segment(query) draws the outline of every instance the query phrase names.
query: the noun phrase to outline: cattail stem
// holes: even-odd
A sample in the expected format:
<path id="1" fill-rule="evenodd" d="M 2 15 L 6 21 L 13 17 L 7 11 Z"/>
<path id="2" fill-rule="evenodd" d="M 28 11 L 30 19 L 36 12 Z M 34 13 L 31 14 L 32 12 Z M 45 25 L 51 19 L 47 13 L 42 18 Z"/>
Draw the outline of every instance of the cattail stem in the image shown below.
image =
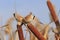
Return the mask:
<path id="1" fill-rule="evenodd" d="M 20 29 L 18 30 L 19 40 L 24 40 L 23 31 L 22 32 L 22 27 L 21 26 L 23 25 L 17 25 L 17 29 Z"/>
<path id="2" fill-rule="evenodd" d="M 51 2 L 49 1 L 47 1 L 47 4 L 49 9 L 51 13 L 51 15 L 53 19 L 53 20 L 55 23 L 58 29 L 59 27 L 59 21 L 55 11 L 53 6 Z"/>
<path id="3" fill-rule="evenodd" d="M 54 22 L 55 22 L 57 30 L 59 31 L 60 27 L 59 21 L 54 8 L 51 2 L 49 1 L 47 1 L 47 4 L 49 9 Z"/>
<path id="4" fill-rule="evenodd" d="M 30 23 L 27 24 L 28 27 L 31 31 L 38 39 L 39 40 L 45 40 L 45 39 L 41 33 Z"/>
<path id="5" fill-rule="evenodd" d="M 59 21 L 54 8 L 51 2 L 49 1 L 47 1 L 47 4 L 49 9 L 54 22 L 55 22 L 56 26 L 58 26 L 59 25 Z"/>
<path id="6" fill-rule="evenodd" d="M 55 22 L 57 30 L 58 30 L 58 34 L 56 34 L 58 37 L 60 30 L 60 26 L 58 18 L 55 11 L 53 6 L 51 2 L 49 1 L 47 1 L 47 4 L 49 9 L 54 22 Z M 56 40 L 58 39 L 60 39 L 56 37 Z"/>
<path id="7" fill-rule="evenodd" d="M 53 18 L 54 22 L 58 21 L 58 17 L 57 16 L 54 8 L 51 2 L 49 1 L 47 1 L 47 5 L 51 14 L 52 18 Z"/>

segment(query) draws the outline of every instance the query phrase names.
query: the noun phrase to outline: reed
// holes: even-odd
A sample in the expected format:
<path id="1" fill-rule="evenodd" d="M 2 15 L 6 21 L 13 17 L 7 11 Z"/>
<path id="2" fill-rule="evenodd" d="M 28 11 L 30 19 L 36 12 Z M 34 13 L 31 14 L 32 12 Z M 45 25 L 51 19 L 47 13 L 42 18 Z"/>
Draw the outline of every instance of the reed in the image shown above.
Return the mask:
<path id="1" fill-rule="evenodd" d="M 55 33 L 56 40 L 60 40 L 59 36 L 60 38 L 59 34 L 60 36 L 60 26 L 58 18 L 56 14 L 56 12 L 53 5 L 50 1 L 47 1 L 47 5 L 51 14 L 52 17 L 54 22 L 55 22 L 57 31 L 59 32 L 57 33 Z"/>

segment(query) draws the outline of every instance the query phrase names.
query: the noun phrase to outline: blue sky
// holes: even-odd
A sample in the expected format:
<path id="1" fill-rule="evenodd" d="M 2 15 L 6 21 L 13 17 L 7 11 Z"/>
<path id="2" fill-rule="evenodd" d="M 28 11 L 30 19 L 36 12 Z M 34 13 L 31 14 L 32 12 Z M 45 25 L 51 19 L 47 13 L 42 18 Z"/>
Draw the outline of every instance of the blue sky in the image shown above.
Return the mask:
<path id="1" fill-rule="evenodd" d="M 3 25 L 7 22 L 5 21 L 12 16 L 13 16 L 14 11 L 15 13 L 14 9 L 16 8 L 16 10 L 20 15 L 25 16 L 29 14 L 29 12 L 32 12 L 34 16 L 35 15 L 41 22 L 45 23 L 49 23 L 50 22 L 49 13 L 50 13 L 46 3 L 47 0 L 0 0 L 0 25 Z M 51 1 L 54 5 L 56 10 L 57 16 L 60 8 L 60 0 L 51 0 Z M 15 6 L 15 4 L 16 4 L 16 5 Z"/>
<path id="2" fill-rule="evenodd" d="M 15 7 L 17 11 L 20 15 L 25 16 L 28 14 L 30 13 L 28 12 L 32 12 L 37 18 L 38 16 L 38 19 L 44 23 L 49 23 L 50 19 L 49 18 L 49 12 L 46 2 L 48 0 L 0 0 L 0 15 L 2 18 L 3 22 L 5 22 L 8 18 L 12 16 L 14 12 Z M 60 8 L 60 4 L 59 6 L 60 3 L 60 0 L 51 0 L 51 1 L 54 5 L 57 12 L 57 14 Z M 15 5 L 14 6 L 14 4 L 15 4 Z M 5 20 L 4 21 L 4 19 L 5 19 Z"/>

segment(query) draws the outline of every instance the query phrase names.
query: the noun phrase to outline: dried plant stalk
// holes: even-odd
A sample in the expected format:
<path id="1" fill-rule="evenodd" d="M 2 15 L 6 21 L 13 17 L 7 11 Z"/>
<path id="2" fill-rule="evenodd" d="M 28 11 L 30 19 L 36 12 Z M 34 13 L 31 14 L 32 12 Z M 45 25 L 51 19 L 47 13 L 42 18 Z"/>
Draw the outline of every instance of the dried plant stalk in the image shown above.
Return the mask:
<path id="1" fill-rule="evenodd" d="M 9 18 L 7 21 L 6 25 L 7 23 L 7 25 L 5 29 L 5 33 L 7 34 L 11 34 L 10 33 L 12 30 L 12 23 L 14 20 L 14 18 Z"/>
<path id="2" fill-rule="evenodd" d="M 4 34 L 3 35 L 1 29 L 0 31 L 0 40 L 7 40 L 4 38 L 6 38 Z"/>
<path id="3" fill-rule="evenodd" d="M 45 39 L 41 33 L 39 33 L 39 31 L 30 23 L 27 24 L 28 27 L 35 36 L 40 40 L 45 40 Z"/>
<path id="4" fill-rule="evenodd" d="M 50 27 L 48 26 L 47 25 L 45 29 L 44 32 L 45 30 L 44 37 L 45 39 L 48 40 L 48 32 Z"/>
<path id="5" fill-rule="evenodd" d="M 14 18 L 12 17 L 8 19 L 6 23 L 7 26 L 6 26 L 4 31 L 6 32 L 4 33 L 9 35 L 9 40 L 14 40 L 12 30 L 12 23 L 14 20 Z"/>
<path id="6" fill-rule="evenodd" d="M 52 17 L 54 22 L 55 22 L 56 26 L 56 28 L 58 31 L 58 33 L 55 33 L 56 39 L 56 40 L 60 40 L 59 36 L 60 38 L 60 26 L 58 18 L 56 14 L 56 12 L 54 8 L 52 3 L 49 1 L 47 1 L 47 5 L 51 14 Z M 56 35 L 57 35 L 57 36 L 56 37 Z"/>
<path id="7" fill-rule="evenodd" d="M 35 37 L 33 33 L 31 31 L 30 36 L 30 40 L 35 40 Z"/>
<path id="8" fill-rule="evenodd" d="M 23 32 L 22 27 L 22 25 L 17 24 L 17 29 L 19 29 L 18 32 L 19 40 L 24 40 Z"/>
<path id="9" fill-rule="evenodd" d="M 44 25 L 43 23 L 39 22 L 39 20 L 36 17 L 34 18 L 33 22 L 31 22 L 33 25 L 36 26 L 37 29 L 38 29 L 38 31 L 40 31 L 40 33 L 44 33 L 42 34 L 47 40 L 48 30 L 49 30 L 49 26 Z M 31 40 L 39 40 L 31 33 L 30 35 L 31 37 L 30 38 Z M 33 23 L 34 23 L 34 24 Z M 44 34 L 44 35 L 43 34 Z"/>

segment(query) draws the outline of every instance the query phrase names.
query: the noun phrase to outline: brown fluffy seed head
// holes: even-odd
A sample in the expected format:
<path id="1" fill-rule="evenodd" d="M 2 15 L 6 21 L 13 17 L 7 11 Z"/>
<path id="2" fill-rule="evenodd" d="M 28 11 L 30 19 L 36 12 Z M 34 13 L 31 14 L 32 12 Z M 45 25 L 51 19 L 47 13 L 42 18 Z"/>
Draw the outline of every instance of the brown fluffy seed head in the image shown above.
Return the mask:
<path id="1" fill-rule="evenodd" d="M 27 22 L 31 22 L 32 21 L 34 16 L 33 17 L 32 13 L 31 13 L 25 17 L 25 21 Z"/>
<path id="2" fill-rule="evenodd" d="M 16 13 L 13 14 L 15 18 L 18 22 L 22 22 L 23 18 L 23 17 L 18 14 L 14 14 Z"/>

